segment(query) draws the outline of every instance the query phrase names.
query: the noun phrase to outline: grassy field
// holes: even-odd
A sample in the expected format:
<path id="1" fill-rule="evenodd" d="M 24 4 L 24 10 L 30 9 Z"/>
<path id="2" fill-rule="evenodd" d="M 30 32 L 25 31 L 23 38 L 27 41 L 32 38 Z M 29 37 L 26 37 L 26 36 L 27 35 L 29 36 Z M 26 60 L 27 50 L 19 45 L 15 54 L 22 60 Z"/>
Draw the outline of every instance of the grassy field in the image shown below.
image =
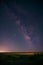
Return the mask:
<path id="1" fill-rule="evenodd" d="M 0 65 L 30 65 L 28 64 L 33 65 L 31 64 L 36 65 L 38 64 L 43 65 L 43 53 L 34 53 L 30 52 L 32 53 L 28 52 L 8 52 L 4 53 L 0 53 Z"/>

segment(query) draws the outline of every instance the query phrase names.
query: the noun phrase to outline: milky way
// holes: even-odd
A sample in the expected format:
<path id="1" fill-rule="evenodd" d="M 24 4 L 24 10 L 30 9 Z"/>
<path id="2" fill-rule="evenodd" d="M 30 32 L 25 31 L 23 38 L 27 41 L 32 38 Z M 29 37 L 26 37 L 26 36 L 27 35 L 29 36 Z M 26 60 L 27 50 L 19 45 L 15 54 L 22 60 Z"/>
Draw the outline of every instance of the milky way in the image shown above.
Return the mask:
<path id="1" fill-rule="evenodd" d="M 42 27 L 43 21 L 42 23 L 43 19 L 43 10 L 42 12 L 43 9 L 41 4 L 32 4 L 32 1 L 31 4 L 27 5 L 24 4 L 23 6 L 21 2 L 21 5 L 19 4 L 20 2 L 18 4 L 15 2 L 11 2 L 5 3 L 7 2 L 3 2 L 1 3 L 0 12 L 1 16 L 0 17 L 0 51 L 2 46 L 3 48 L 1 49 L 5 49 L 4 48 L 11 51 L 29 51 L 27 52 L 32 51 L 43 51 L 43 25 Z"/>

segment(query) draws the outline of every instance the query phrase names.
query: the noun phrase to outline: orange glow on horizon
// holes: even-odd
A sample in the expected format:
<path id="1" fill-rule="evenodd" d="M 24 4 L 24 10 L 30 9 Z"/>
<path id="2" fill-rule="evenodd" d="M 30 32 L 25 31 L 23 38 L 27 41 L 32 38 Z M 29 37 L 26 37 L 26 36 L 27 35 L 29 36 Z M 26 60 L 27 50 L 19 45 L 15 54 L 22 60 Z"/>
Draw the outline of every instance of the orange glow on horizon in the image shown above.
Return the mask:
<path id="1" fill-rule="evenodd" d="M 0 53 L 5 52 L 9 52 L 9 47 L 5 46 L 0 46 Z"/>
<path id="2" fill-rule="evenodd" d="M 1 50 L 0 53 L 5 52 L 7 51 Z"/>

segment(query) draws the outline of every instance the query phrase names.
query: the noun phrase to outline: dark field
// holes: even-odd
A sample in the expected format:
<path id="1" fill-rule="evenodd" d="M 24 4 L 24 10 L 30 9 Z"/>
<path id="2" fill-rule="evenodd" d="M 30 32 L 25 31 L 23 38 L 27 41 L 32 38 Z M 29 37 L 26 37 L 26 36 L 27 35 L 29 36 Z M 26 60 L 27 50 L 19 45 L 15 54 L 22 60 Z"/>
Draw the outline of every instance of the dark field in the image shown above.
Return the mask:
<path id="1" fill-rule="evenodd" d="M 31 64 L 36 65 L 38 64 L 43 65 L 43 53 L 37 54 L 39 53 L 35 54 L 31 54 L 27 53 L 29 54 L 23 53 L 19 54 L 21 53 L 0 53 L 0 65 L 33 65 Z"/>

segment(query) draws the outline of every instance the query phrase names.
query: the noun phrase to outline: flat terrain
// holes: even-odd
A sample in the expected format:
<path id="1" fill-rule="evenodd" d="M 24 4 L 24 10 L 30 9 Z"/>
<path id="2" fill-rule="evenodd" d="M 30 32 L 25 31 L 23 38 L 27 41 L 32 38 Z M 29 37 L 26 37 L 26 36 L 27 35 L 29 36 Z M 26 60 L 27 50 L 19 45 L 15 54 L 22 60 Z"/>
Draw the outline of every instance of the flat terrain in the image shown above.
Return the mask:
<path id="1" fill-rule="evenodd" d="M 33 65 L 31 64 L 36 65 L 38 64 L 43 65 L 43 53 L 37 52 L 1 52 L 0 55 L 0 65 Z"/>

